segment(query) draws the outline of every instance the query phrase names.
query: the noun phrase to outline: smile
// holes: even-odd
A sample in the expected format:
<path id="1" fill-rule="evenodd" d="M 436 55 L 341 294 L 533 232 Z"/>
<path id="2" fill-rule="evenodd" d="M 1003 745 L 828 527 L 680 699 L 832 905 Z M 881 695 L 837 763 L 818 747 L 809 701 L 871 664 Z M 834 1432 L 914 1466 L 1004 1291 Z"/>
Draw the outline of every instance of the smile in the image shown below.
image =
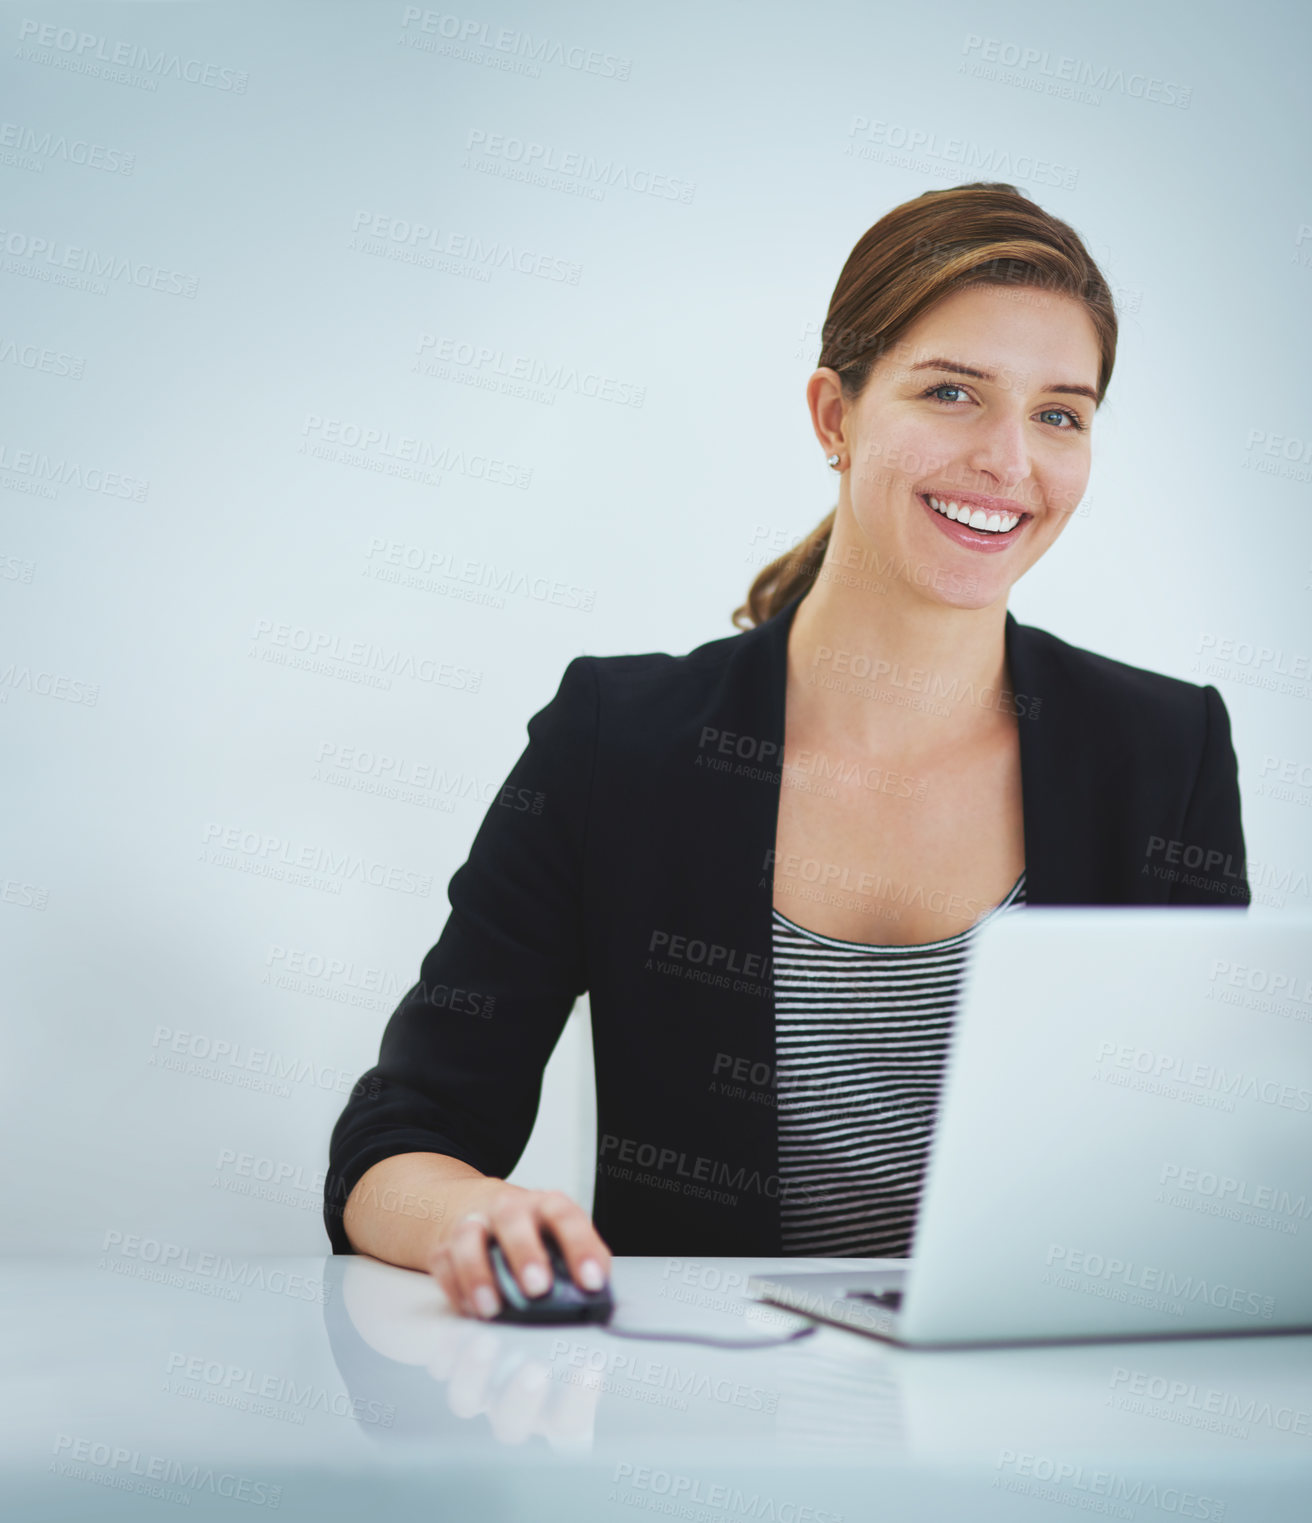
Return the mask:
<path id="1" fill-rule="evenodd" d="M 987 512 L 978 508 L 973 509 L 967 504 L 959 504 L 952 500 L 926 494 L 921 498 L 937 513 L 974 530 L 997 535 L 1005 535 L 1012 531 L 1022 522 L 1025 515 L 1007 513 Z"/>

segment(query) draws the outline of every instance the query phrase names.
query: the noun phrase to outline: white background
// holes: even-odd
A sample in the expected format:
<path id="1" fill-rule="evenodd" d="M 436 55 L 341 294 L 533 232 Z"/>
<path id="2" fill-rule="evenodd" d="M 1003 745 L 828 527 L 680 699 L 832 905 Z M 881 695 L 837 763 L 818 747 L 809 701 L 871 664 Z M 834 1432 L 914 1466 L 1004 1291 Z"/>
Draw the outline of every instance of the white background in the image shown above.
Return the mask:
<path id="1" fill-rule="evenodd" d="M 830 510 L 833 491 L 802 400 L 828 298 L 852 243 L 884 212 L 927 189 L 973 178 L 1012 181 L 1079 230 L 1114 288 L 1123 318 L 1115 376 L 1096 425 L 1094 473 L 1083 510 L 1010 600 L 1017 617 L 1113 657 L 1221 688 L 1234 727 L 1256 904 L 1307 906 L 1312 786 L 1270 791 L 1284 767 L 1312 782 L 1311 683 L 1280 679 L 1312 659 L 1311 441 L 1304 364 L 1312 267 L 1306 7 L 1183 3 L 1065 8 L 966 4 L 510 4 L 412 17 L 394 3 L 6 5 L 0 8 L 0 607 L 0 698 L 5 806 L 0 858 L 6 1247 L 18 1251 L 96 1250 L 110 1232 L 147 1234 L 196 1250 L 322 1252 L 319 1188 L 331 1125 L 446 917 L 445 884 L 568 661 L 576 654 L 681 650 L 724 635 L 755 571 Z M 584 1001 L 549 1068 L 543 1112 L 517 1181 L 558 1185 L 590 1203 L 594 1117 Z M 358 247 L 360 218 L 426 225 L 446 249 L 478 244 L 579 272 L 569 283 L 499 264 L 416 262 Z M 497 362 L 454 364 L 447 378 L 414 367 L 443 341 L 606 382 L 640 407 L 549 384 L 529 398 L 497 389 Z M 312 639 L 419 671 L 481 672 L 479 690 L 403 675 L 370 687 L 347 656 L 327 675 L 269 659 Z M 321 759 L 348 750 L 433 774 L 418 803 L 348 787 Z M 335 893 L 248 870 L 302 852 L 391 873 L 397 889 L 338 874 Z M 614 166 L 600 198 L 569 172 L 544 185 L 515 176 L 529 145 Z M 82 288 L 56 280 L 77 248 L 145 272 Z M 389 547 L 441 563 L 427 589 L 377 579 Z M 335 427 L 384 436 L 346 459 L 309 453 Z M 460 598 L 483 576 L 511 582 L 499 606 Z M 421 445 L 435 461 L 417 481 L 388 468 Z M 282 1200 L 241 1192 L 259 1173 L 283 1175 Z M 506 138 L 508 156 L 467 158 L 477 133 Z M 1060 92 L 1072 68 L 1103 82 L 1077 99 Z M 338 973 L 275 982 L 295 961 Z M 260 847 L 215 858 L 225 831 Z M 70 29 L 43 49 L 30 23 Z"/>

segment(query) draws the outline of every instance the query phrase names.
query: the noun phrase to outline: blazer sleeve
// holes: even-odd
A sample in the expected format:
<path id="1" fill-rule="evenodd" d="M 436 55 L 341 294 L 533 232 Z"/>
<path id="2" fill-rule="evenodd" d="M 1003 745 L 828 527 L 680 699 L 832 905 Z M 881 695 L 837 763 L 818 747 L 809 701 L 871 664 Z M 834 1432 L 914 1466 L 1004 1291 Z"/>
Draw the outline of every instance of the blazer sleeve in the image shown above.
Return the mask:
<path id="1" fill-rule="evenodd" d="M 1247 907 L 1252 899 L 1247 877 L 1237 761 L 1232 744 L 1228 713 L 1219 691 L 1209 684 L 1201 689 L 1205 703 L 1205 736 L 1199 768 L 1184 817 L 1182 833 L 1185 846 L 1201 848 L 1202 860 L 1195 872 L 1182 875 L 1173 885 L 1168 903 Z"/>
<path id="2" fill-rule="evenodd" d="M 341 1222 L 346 1199 L 368 1167 L 401 1152 L 429 1151 L 450 1155 L 493 1177 L 505 1177 L 520 1159 L 537 1115 L 543 1071 L 577 997 L 588 987 L 583 920 L 583 869 L 599 707 L 594 658 L 576 657 L 566 668 L 555 697 L 528 721 L 529 742 L 484 817 L 465 861 L 448 883 L 450 913 L 439 938 L 421 962 L 419 982 L 405 995 L 383 1032 L 378 1063 L 357 1083 L 332 1132 L 324 1194 L 324 1220 L 334 1253 L 354 1253 Z"/>

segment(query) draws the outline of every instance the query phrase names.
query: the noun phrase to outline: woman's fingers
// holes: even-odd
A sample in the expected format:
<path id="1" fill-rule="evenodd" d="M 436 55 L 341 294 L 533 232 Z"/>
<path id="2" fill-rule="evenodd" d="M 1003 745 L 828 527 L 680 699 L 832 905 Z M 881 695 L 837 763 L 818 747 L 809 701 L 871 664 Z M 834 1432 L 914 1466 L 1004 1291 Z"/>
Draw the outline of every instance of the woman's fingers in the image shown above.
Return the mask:
<path id="1" fill-rule="evenodd" d="M 540 1226 L 550 1231 L 559 1245 L 576 1284 L 589 1291 L 600 1290 L 609 1278 L 612 1258 L 608 1248 L 597 1232 L 588 1213 L 561 1191 L 539 1192 L 537 1199 L 537 1212 Z"/>
<path id="2" fill-rule="evenodd" d="M 466 1310 L 445 1247 L 439 1247 L 434 1252 L 427 1266 L 429 1272 L 437 1281 L 452 1312 L 458 1315 L 464 1315 Z"/>
<path id="3" fill-rule="evenodd" d="M 491 1212 L 491 1230 L 501 1247 L 514 1278 L 528 1297 L 537 1299 L 551 1288 L 553 1272 L 549 1257 L 538 1230 L 536 1200 L 541 1192 L 521 1191 L 517 1196 L 502 1198 L 493 1202 Z"/>
<path id="4" fill-rule="evenodd" d="M 494 1316 L 500 1307 L 500 1299 L 496 1290 L 486 1246 L 490 1216 L 480 1213 L 472 1213 L 457 1223 L 446 1243 L 446 1256 L 456 1285 L 461 1313 L 486 1318 Z"/>
<path id="5" fill-rule="evenodd" d="M 575 1282 L 588 1291 L 602 1288 L 609 1276 L 613 1257 L 584 1209 L 561 1191 L 533 1191 L 506 1185 L 457 1222 L 434 1251 L 430 1266 L 453 1310 L 465 1316 L 494 1317 L 502 1305 L 488 1254 L 488 1239 L 497 1239 L 512 1274 L 526 1296 L 536 1300 L 551 1288 L 553 1268 L 543 1237 L 544 1232 L 556 1239 Z"/>

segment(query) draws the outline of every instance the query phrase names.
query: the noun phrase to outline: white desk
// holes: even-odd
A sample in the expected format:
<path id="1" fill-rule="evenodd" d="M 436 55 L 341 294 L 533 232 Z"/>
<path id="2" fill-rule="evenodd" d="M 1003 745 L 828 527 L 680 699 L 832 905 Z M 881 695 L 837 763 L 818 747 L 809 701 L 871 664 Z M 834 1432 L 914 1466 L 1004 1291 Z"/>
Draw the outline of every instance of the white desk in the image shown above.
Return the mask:
<path id="1" fill-rule="evenodd" d="M 256 1518 L 454 1520 L 633 1520 L 645 1513 L 726 1523 L 1018 1519 L 1093 1517 L 1271 1523 L 1312 1518 L 1312 1337 L 1260 1337 L 1011 1350 L 907 1352 L 831 1328 L 781 1348 L 736 1352 L 690 1343 L 623 1341 L 596 1327 L 522 1328 L 451 1318 L 429 1278 L 361 1258 L 240 1258 L 167 1271 L 121 1251 L 90 1260 L 1 1263 L 6 1414 L 0 1446 L 0 1515 L 14 1523 L 79 1519 Z M 748 1270 L 807 1267 L 803 1261 L 618 1259 L 616 1324 L 760 1337 L 799 1323 L 742 1300 Z"/>

